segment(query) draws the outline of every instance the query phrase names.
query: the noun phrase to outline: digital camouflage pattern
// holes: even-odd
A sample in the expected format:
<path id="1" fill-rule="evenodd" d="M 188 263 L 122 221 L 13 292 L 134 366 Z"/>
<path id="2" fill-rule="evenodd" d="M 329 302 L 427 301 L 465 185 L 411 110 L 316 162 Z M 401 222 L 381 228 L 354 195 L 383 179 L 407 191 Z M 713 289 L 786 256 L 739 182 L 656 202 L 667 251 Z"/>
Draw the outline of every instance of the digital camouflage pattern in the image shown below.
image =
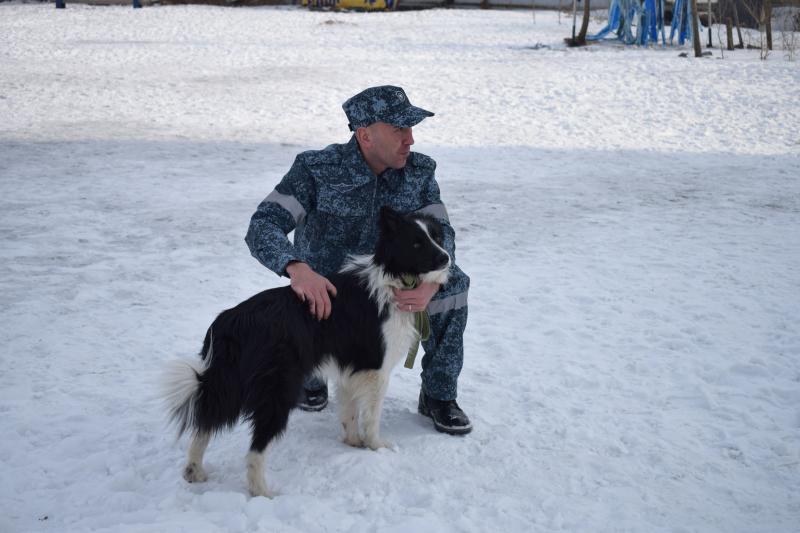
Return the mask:
<path id="1" fill-rule="evenodd" d="M 402 88 L 394 86 L 380 86 L 367 89 L 347 100 L 342 107 L 348 119 L 350 129 L 354 132 L 357 128 L 368 126 L 376 122 L 383 122 L 398 127 L 413 127 L 427 117 L 434 116 L 434 113 L 412 105 Z"/>
<path id="2" fill-rule="evenodd" d="M 379 176 L 373 174 L 363 157 L 354 135 L 347 144 L 332 144 L 322 150 L 304 152 L 298 155 L 289 171 L 271 193 L 261 202 L 253 216 L 245 239 L 253 256 L 269 269 L 280 275 L 286 275 L 285 268 L 290 261 L 303 261 L 321 275 L 327 276 L 339 269 L 348 254 L 373 254 L 378 235 L 378 216 L 381 206 L 388 206 L 401 213 L 422 212 L 433 216 L 444 225 L 444 246 L 453 260 L 450 281 L 440 289 L 428 306 L 431 317 L 431 337 L 423 344 L 426 353 L 422 361 L 423 388 L 430 397 L 441 400 L 455 399 L 457 392 L 457 379 L 463 363 L 463 333 L 466 325 L 469 278 L 455 263 L 455 235 L 442 202 L 435 176 L 436 163 L 429 157 L 412 151 L 403 169 L 388 169 Z M 294 243 L 290 242 L 287 235 L 294 230 Z"/>

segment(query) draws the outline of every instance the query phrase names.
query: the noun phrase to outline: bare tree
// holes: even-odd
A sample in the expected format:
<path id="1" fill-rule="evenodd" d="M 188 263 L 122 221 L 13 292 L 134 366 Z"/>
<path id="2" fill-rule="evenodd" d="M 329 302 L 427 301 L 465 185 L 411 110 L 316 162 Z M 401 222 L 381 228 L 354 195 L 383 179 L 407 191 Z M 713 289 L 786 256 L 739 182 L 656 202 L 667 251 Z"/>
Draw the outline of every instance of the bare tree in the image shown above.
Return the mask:
<path id="1" fill-rule="evenodd" d="M 740 4 L 744 6 L 746 16 L 747 14 L 757 26 L 759 39 L 758 46 L 753 47 L 760 49 L 760 59 L 766 59 L 772 49 L 771 13 L 772 9 L 772 0 L 742 0 Z M 748 48 L 752 47 L 748 43 Z"/>
<path id="2" fill-rule="evenodd" d="M 583 46 L 587 44 L 586 39 L 590 17 L 591 17 L 590 0 L 584 0 L 582 20 L 581 27 L 578 35 L 573 38 L 566 38 L 565 41 L 568 46 Z"/>
<path id="3" fill-rule="evenodd" d="M 777 29 L 780 33 L 782 49 L 784 50 L 785 56 L 790 62 L 794 60 L 800 47 L 800 0 L 795 0 L 777 8 L 775 13 L 776 17 Z"/>
<path id="4" fill-rule="evenodd" d="M 734 21 L 736 26 L 738 39 L 739 43 L 737 47 L 740 48 L 744 48 L 744 43 L 741 30 L 741 25 L 738 14 L 737 1 L 739 0 L 730 0 L 734 17 Z"/>
<path id="5" fill-rule="evenodd" d="M 586 34 L 587 34 L 590 17 L 590 0 L 584 0 L 583 14 L 583 18 L 581 28 L 576 39 L 585 44 L 586 42 Z"/>
<path id="6" fill-rule="evenodd" d="M 769 50 L 773 50 L 772 41 L 772 27 L 771 23 L 772 15 L 772 0 L 764 0 L 764 17 L 766 34 L 767 42 L 767 47 Z"/>

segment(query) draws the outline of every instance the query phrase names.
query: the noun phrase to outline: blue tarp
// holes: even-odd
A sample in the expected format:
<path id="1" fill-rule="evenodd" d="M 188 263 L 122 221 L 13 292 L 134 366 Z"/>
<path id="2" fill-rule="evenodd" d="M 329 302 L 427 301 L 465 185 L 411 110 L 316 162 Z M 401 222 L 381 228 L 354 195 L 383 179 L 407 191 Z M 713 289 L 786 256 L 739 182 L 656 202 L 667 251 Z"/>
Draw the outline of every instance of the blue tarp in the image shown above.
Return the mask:
<path id="1" fill-rule="evenodd" d="M 609 10 L 608 24 L 595 34 L 587 36 L 587 40 L 592 41 L 602 40 L 613 32 L 616 39 L 626 44 L 645 45 L 649 43 L 658 43 L 658 34 L 660 30 L 662 46 L 666 46 L 664 15 L 664 6 L 665 0 L 612 0 Z M 691 3 L 687 0 L 675 0 L 673 11 L 669 43 L 672 44 L 675 34 L 678 33 L 678 42 L 681 46 L 692 37 L 690 31 Z"/>

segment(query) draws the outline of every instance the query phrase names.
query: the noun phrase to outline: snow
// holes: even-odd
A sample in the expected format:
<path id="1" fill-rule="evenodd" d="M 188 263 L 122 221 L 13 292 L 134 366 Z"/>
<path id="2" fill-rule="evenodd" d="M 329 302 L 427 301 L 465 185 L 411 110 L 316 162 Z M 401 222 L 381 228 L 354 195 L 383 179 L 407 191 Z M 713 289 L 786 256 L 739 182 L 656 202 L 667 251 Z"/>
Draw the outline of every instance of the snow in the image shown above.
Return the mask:
<path id="1" fill-rule="evenodd" d="M 298 8 L 102 7 L 1 3 L 0 8 L 0 414 L 0 531 L 4 532 L 503 531 L 791 532 L 800 521 L 800 67 L 779 49 L 762 62 L 758 50 L 713 51 L 713 58 L 680 58 L 678 47 L 639 49 L 604 43 L 580 50 L 562 46 L 572 22 L 552 12 L 449 10 L 373 14 L 310 12 Z M 438 160 L 438 177 L 458 238 L 458 262 L 473 280 L 459 402 L 474 421 L 474 433 L 462 438 L 440 435 L 416 411 L 418 370 L 396 369 L 385 406 L 382 432 L 395 449 L 372 452 L 344 446 L 334 411 L 293 414 L 288 432 L 267 454 L 267 483 L 281 494 L 274 500 L 248 497 L 243 463 L 249 440 L 245 426 L 213 439 L 206 458 L 209 482 L 190 486 L 180 476 L 188 443 L 168 431 L 156 384 L 167 360 L 194 356 L 214 314 L 265 288 L 286 283 L 251 259 L 243 241 L 249 217 L 290 165 L 296 153 L 349 138 L 340 103 L 368 85 L 402 84 L 413 102 L 438 113 L 415 128 L 416 149 Z"/>

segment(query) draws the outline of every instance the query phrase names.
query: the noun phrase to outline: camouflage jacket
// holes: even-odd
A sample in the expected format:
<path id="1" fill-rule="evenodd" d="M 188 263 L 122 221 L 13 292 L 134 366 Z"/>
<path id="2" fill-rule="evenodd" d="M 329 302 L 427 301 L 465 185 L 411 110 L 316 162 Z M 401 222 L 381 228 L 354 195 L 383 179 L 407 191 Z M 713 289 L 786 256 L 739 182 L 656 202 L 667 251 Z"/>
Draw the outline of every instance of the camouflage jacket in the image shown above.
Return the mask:
<path id="1" fill-rule="evenodd" d="M 402 213 L 425 212 L 443 222 L 446 248 L 455 262 L 454 231 L 450 225 L 434 174 L 436 165 L 434 159 L 412 151 L 403 170 L 388 169 L 376 178 L 366 163 L 353 136 L 347 144 L 333 144 L 320 151 L 307 151 L 298 155 L 289 171 L 271 193 L 261 202 L 253 216 L 245 239 L 253 256 L 269 269 L 280 275 L 286 275 L 285 268 L 290 261 L 306 262 L 317 272 L 326 276 L 338 270 L 348 255 L 373 253 L 378 234 L 378 213 L 381 206 L 387 205 Z M 294 243 L 289 240 L 288 234 L 294 230 Z"/>

